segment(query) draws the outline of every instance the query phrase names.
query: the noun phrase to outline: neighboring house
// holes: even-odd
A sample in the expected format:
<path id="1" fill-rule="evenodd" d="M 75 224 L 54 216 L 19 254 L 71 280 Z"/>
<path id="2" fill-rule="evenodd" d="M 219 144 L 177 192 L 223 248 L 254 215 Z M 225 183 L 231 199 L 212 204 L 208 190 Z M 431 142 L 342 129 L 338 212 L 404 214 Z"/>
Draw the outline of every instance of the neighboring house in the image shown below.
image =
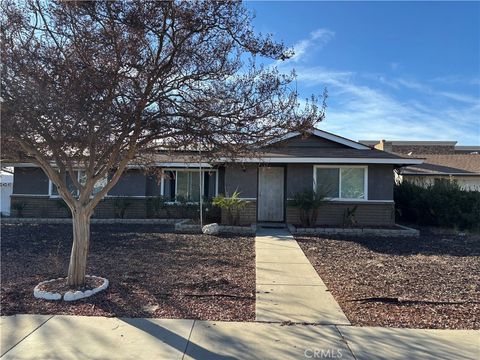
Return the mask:
<path id="1" fill-rule="evenodd" d="M 398 154 L 404 156 L 419 158 L 424 158 L 424 163 L 405 167 L 396 170 L 396 180 L 399 184 L 403 181 L 409 181 L 424 186 L 431 184 L 437 179 L 448 179 L 455 180 L 463 189 L 467 190 L 480 191 L 480 146 L 456 146 L 456 141 L 373 141 L 361 140 L 360 142 L 378 149 Z"/>
<path id="2" fill-rule="evenodd" d="M 149 198 L 161 195 L 173 203 L 182 198 L 192 202 L 198 201 L 200 194 L 200 176 L 203 182 L 202 195 L 209 198 L 222 194 L 229 196 L 237 189 L 248 204 L 240 215 L 240 223 L 245 224 L 260 222 L 276 222 L 299 223 L 299 211 L 288 204 L 288 200 L 302 190 L 327 189 L 331 201 L 322 207 L 317 224 L 342 225 L 346 209 L 357 206 L 356 219 L 359 225 L 389 225 L 394 223 L 394 203 L 393 199 L 394 169 L 408 165 L 419 165 L 422 161 L 418 159 L 408 158 L 375 149 L 348 139 L 320 130 L 313 130 L 307 135 L 291 133 L 252 155 L 233 160 L 225 158 L 209 163 L 201 163 L 194 153 L 179 153 L 174 157 L 170 155 L 158 155 L 155 167 L 164 175 L 159 179 L 138 168 L 131 167 L 98 206 L 94 217 L 112 217 L 116 197 L 128 197 L 131 204 L 125 216 L 139 218 L 147 216 L 146 204 Z M 12 202 L 22 202 L 26 205 L 22 212 L 25 217 L 50 217 L 65 216 L 65 210 L 58 206 L 58 194 L 54 186 L 40 168 L 25 164 L 15 164 Z M 174 210 L 179 207 L 172 206 L 169 216 L 178 217 Z M 73 174 L 81 179 L 82 171 Z"/>
<path id="3" fill-rule="evenodd" d="M 0 212 L 2 216 L 10 216 L 10 205 L 13 183 L 13 175 L 8 172 L 1 171 L 0 174 Z"/>

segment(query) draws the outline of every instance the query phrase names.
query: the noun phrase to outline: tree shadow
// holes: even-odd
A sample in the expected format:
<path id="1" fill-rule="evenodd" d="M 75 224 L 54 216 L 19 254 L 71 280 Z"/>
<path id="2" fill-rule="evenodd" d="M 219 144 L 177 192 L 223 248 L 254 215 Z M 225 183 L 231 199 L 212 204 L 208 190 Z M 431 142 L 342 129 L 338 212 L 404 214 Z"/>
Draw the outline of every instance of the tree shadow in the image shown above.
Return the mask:
<path id="1" fill-rule="evenodd" d="M 211 359 L 218 358 L 220 355 L 192 342 L 189 338 L 185 338 L 159 324 L 154 322 L 150 319 L 142 318 L 120 318 L 120 320 L 146 333 L 173 348 L 185 354 L 187 352 L 196 354 L 195 359 Z M 232 360 L 236 358 L 229 356 L 220 356 L 226 360 Z M 193 322 L 191 331 L 193 331 L 193 327 L 195 326 L 195 322 Z"/>

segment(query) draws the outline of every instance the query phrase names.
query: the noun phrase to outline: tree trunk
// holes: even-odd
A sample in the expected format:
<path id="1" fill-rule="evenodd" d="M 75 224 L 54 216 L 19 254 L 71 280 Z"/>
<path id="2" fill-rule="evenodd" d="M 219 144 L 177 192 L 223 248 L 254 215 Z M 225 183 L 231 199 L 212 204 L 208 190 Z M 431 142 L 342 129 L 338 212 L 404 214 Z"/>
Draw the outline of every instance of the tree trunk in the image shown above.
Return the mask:
<path id="1" fill-rule="evenodd" d="M 90 235 L 90 214 L 82 209 L 72 212 L 73 230 L 73 242 L 69 266 L 68 273 L 67 284 L 73 286 L 80 286 L 85 283 L 86 267 Z"/>

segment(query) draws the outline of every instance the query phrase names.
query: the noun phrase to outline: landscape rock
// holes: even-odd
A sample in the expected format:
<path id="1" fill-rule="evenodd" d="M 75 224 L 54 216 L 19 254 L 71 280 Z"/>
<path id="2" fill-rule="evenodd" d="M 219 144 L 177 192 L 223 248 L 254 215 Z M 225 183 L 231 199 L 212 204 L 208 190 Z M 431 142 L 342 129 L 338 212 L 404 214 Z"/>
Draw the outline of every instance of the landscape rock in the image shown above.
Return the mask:
<path id="1" fill-rule="evenodd" d="M 103 280 L 102 285 L 92 290 L 80 291 L 67 291 L 63 296 L 63 301 L 74 301 L 94 295 L 96 293 L 104 290 L 108 287 L 109 283 L 108 279 L 96 276 L 87 275 L 87 277 L 96 278 Z M 48 300 L 62 300 L 62 294 L 40 290 L 39 286 L 50 282 L 59 280 L 63 280 L 63 278 L 59 278 L 40 282 L 34 289 L 34 297 L 43 299 Z"/>
<path id="2" fill-rule="evenodd" d="M 64 301 L 72 301 L 76 300 L 74 298 L 74 293 L 70 291 L 69 291 L 65 293 L 63 297 Z"/>
<path id="3" fill-rule="evenodd" d="M 219 226 L 217 223 L 214 223 L 206 225 L 202 228 L 202 232 L 205 234 L 211 235 L 215 235 L 219 233 Z"/>

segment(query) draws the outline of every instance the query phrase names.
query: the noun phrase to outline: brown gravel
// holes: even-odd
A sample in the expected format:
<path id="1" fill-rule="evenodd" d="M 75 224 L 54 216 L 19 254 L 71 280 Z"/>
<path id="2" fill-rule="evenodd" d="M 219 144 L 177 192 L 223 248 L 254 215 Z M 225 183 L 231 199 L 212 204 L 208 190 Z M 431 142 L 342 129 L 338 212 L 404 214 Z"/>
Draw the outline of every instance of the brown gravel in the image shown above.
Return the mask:
<path id="1" fill-rule="evenodd" d="M 64 294 L 69 291 L 83 291 L 92 290 L 99 287 L 103 284 L 103 279 L 99 278 L 86 277 L 85 282 L 82 286 L 71 286 L 67 285 L 67 278 L 62 278 L 61 280 L 57 279 L 54 281 L 49 281 L 48 283 L 42 284 L 37 288 L 42 291 L 46 291 L 56 293 Z"/>
<path id="2" fill-rule="evenodd" d="M 33 289 L 40 281 L 66 276 L 72 238 L 70 225 L 24 224 L 1 224 L 1 315 L 25 313 L 139 317 L 190 318 L 209 320 L 247 321 L 254 320 L 255 299 L 255 263 L 254 238 L 242 236 L 219 236 L 176 234 L 167 232 L 172 228 L 152 225 L 92 225 L 92 238 L 87 273 L 108 278 L 111 284 L 108 289 L 91 297 L 71 303 L 40 300 L 33 297 Z"/>
<path id="3" fill-rule="evenodd" d="M 323 238 L 302 236 L 296 238 L 305 253 L 338 302 L 353 325 L 422 328 L 468 329 L 480 329 L 480 235 L 441 235 L 427 234 L 417 238 L 357 238 L 349 237 Z"/>

